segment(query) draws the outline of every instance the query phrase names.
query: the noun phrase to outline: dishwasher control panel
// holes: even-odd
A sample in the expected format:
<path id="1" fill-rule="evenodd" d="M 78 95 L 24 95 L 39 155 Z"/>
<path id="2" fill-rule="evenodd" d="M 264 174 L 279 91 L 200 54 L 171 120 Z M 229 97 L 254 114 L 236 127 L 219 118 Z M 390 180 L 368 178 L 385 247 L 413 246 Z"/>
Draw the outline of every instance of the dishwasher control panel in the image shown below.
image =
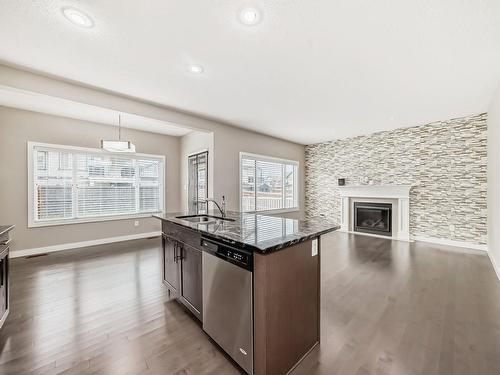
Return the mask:
<path id="1" fill-rule="evenodd" d="M 228 261 L 236 265 L 249 270 L 252 270 L 253 266 L 253 254 L 249 252 L 239 249 L 234 248 L 224 244 L 203 238 L 202 237 L 201 244 L 202 248 L 206 251 L 220 258 Z"/>
<path id="2" fill-rule="evenodd" d="M 248 255 L 246 254 L 242 254 L 242 253 L 231 250 L 232 249 L 223 248 L 219 253 L 224 256 L 231 259 L 244 264 L 248 263 Z"/>

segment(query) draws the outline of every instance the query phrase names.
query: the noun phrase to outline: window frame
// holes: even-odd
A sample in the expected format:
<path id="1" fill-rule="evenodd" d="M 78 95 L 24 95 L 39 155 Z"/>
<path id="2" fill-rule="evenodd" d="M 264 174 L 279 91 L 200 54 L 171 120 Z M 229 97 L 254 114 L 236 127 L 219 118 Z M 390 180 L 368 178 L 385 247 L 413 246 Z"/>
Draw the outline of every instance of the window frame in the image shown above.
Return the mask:
<path id="1" fill-rule="evenodd" d="M 239 152 L 239 208 L 240 212 L 251 213 L 287 213 L 300 211 L 300 191 L 299 186 L 300 182 L 299 177 L 300 169 L 300 165 L 299 161 L 274 157 L 264 155 L 245 152 Z M 257 210 L 257 205 L 255 205 L 255 210 L 251 211 L 243 211 L 242 170 L 242 161 L 244 158 L 257 160 L 258 161 L 277 163 L 285 165 L 292 165 L 296 166 L 296 170 L 297 172 L 294 177 L 294 183 L 296 198 L 296 207 L 265 210 Z M 257 189 L 255 189 L 255 198 L 257 201 Z M 284 194 L 285 188 L 283 184 L 283 194 Z M 285 179 L 283 175 L 283 183 Z"/>
<path id="2" fill-rule="evenodd" d="M 187 188 L 186 196 L 185 200 L 187 209 L 186 211 L 189 211 L 190 204 L 189 197 L 189 158 L 191 157 L 200 155 L 206 153 L 207 155 L 207 160 L 206 162 L 207 166 L 206 177 L 207 181 L 207 185 L 206 190 L 207 198 L 211 198 L 210 191 L 211 190 L 209 180 L 210 182 L 210 165 L 209 167 L 210 161 L 210 152 L 208 148 L 207 148 L 194 152 L 189 153 L 185 156 L 185 164 L 187 173 L 186 173 L 184 186 L 188 187 Z M 199 214 L 199 208 L 198 206 L 196 214 Z M 208 204 L 207 206 L 207 213 L 208 211 Z"/>
<path id="3" fill-rule="evenodd" d="M 108 155 L 127 156 L 135 159 L 148 158 L 161 160 L 164 165 L 160 169 L 161 176 L 159 177 L 160 187 L 160 207 L 158 213 L 166 211 L 166 198 L 165 194 L 166 190 L 165 180 L 166 172 L 166 155 L 159 155 L 140 153 L 136 153 L 128 155 L 123 153 L 113 153 L 101 149 L 64 145 L 27 141 L 27 180 L 28 186 L 27 190 L 28 194 L 28 228 L 44 227 L 85 223 L 112 221 L 152 217 L 153 213 L 142 213 L 89 217 L 81 218 L 61 219 L 42 221 L 35 220 L 34 174 L 35 172 L 35 163 L 34 156 L 35 148 L 46 148 L 49 150 L 58 150 L 72 152 L 77 152 Z"/>

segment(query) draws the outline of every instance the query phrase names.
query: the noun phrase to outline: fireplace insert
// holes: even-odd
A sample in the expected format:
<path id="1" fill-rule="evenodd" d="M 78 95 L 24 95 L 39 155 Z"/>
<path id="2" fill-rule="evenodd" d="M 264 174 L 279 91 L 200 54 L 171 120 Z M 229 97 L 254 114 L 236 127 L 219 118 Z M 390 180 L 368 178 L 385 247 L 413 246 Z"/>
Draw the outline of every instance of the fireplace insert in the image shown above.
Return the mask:
<path id="1" fill-rule="evenodd" d="M 375 234 L 388 236 L 392 236 L 392 204 L 380 203 L 376 203 L 354 202 L 354 231 Z"/>

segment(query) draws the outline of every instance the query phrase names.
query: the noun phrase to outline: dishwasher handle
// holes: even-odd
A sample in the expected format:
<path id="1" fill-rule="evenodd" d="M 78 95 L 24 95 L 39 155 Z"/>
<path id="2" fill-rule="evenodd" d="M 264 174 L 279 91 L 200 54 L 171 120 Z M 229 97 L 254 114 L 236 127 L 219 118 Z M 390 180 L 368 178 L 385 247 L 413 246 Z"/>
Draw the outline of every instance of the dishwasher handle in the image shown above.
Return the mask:
<path id="1" fill-rule="evenodd" d="M 206 251 L 213 254 L 214 256 L 217 252 L 219 247 L 219 245 L 213 242 L 202 238 L 201 243 L 202 248 Z"/>

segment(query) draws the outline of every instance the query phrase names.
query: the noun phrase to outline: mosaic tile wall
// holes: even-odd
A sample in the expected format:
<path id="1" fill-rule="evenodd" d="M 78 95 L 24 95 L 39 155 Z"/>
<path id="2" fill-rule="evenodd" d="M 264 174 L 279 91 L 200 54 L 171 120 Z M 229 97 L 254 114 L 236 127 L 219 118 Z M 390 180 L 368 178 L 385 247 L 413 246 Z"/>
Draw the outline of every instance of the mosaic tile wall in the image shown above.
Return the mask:
<path id="1" fill-rule="evenodd" d="M 376 133 L 371 135 L 333 141 L 307 146 L 305 163 L 306 173 L 306 215 L 310 217 L 324 215 L 340 220 L 340 200 L 337 187 L 337 178 L 346 178 L 346 185 L 383 184 L 413 184 L 410 200 L 410 235 L 467 242 L 474 244 L 486 244 L 487 238 L 487 114 L 473 116 L 432 123 L 420 126 Z"/>

